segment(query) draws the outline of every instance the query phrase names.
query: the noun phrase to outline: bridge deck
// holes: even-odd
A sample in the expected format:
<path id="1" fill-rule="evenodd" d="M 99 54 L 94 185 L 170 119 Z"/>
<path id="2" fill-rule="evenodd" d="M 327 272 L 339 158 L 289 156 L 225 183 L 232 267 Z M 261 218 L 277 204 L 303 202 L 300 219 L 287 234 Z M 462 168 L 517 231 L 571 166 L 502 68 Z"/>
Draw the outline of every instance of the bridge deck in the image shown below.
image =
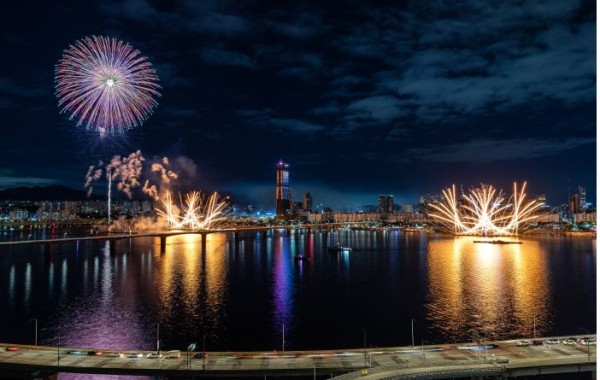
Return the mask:
<path id="1" fill-rule="evenodd" d="M 341 378 L 362 377 L 366 376 L 373 379 L 396 378 L 409 374 L 451 373 L 454 377 L 477 375 L 523 371 L 544 373 L 558 367 L 562 371 L 595 371 L 596 357 L 596 346 L 556 344 L 524 347 L 517 346 L 516 341 L 488 342 L 497 346 L 452 345 L 448 344 L 431 346 L 313 351 L 269 352 L 208 352 L 205 358 L 193 358 L 186 352 L 181 351 L 181 357 L 153 359 L 145 357 L 151 351 L 136 351 L 144 357 L 134 358 L 131 351 L 79 349 L 61 347 L 27 346 L 0 344 L 0 370 L 8 370 L 28 372 L 69 372 L 111 374 L 183 376 L 246 376 L 291 375 L 302 376 L 344 374 Z"/>

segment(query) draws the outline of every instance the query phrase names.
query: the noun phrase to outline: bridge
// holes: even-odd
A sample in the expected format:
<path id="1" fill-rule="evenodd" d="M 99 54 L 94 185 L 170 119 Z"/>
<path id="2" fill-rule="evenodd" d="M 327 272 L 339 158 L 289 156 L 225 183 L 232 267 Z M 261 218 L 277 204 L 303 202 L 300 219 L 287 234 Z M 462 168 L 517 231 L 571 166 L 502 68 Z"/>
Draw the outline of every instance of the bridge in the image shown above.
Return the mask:
<path id="1" fill-rule="evenodd" d="M 452 344 L 314 351 L 250 352 L 199 352 L 171 351 L 169 356 L 157 357 L 150 351 L 106 350 L 59 347 L 0 344 L 0 379 L 5 376 L 27 378 L 54 378 L 58 372 L 97 374 L 166 376 L 170 377 L 204 378 L 223 377 L 234 378 L 294 376 L 300 378 L 329 378 L 335 376 L 338 380 L 358 378 L 366 379 L 439 378 L 516 378 L 523 376 L 557 373 L 596 372 L 596 347 L 582 344 L 551 343 L 546 338 L 542 338 L 543 345 L 519 346 L 515 340 L 488 342 L 484 345 L 466 344 Z"/>
<path id="2" fill-rule="evenodd" d="M 110 241 L 111 243 L 118 240 L 135 238 L 150 237 L 156 237 L 160 238 L 160 250 L 162 254 L 165 251 L 167 238 L 171 236 L 194 234 L 202 236 L 202 250 L 205 251 L 206 235 L 214 233 L 233 233 L 236 241 L 238 240 L 241 232 L 251 231 L 260 232 L 265 240 L 268 231 L 284 230 L 289 234 L 293 231 L 298 231 L 305 230 L 309 233 L 316 229 L 331 229 L 350 226 L 364 226 L 369 223 L 357 222 L 355 223 L 334 223 L 291 225 L 249 226 L 239 226 L 227 228 L 200 230 L 172 230 L 160 231 L 140 232 L 124 231 L 99 235 L 79 236 L 70 236 L 66 235 L 52 239 L 20 240 L 0 242 L 0 246 L 8 246 L 34 244 L 42 244 L 46 245 L 58 243 L 68 243 L 93 240 Z"/>

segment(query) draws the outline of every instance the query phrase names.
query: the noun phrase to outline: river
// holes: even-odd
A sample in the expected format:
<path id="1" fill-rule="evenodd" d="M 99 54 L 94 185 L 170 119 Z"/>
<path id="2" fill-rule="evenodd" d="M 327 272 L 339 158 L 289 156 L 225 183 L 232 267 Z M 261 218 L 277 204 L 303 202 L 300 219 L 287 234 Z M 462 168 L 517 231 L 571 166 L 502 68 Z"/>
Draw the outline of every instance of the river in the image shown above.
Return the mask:
<path id="1" fill-rule="evenodd" d="M 382 346 L 503 339 L 543 336 L 596 333 L 596 240 L 590 237 L 542 236 L 520 238 L 521 244 L 496 244 L 474 243 L 474 238 L 392 230 L 365 231 L 345 230 L 288 233 L 282 230 L 263 235 L 244 231 L 236 241 L 233 234 L 217 233 L 208 235 L 205 252 L 199 235 L 170 236 L 162 253 L 159 238 L 136 238 L 109 243 L 102 241 L 0 247 L 0 302 L 4 306 L 0 318 L 0 342 L 35 343 L 34 319 L 38 319 L 38 344 L 56 345 L 59 338 L 62 346 L 110 349 L 155 349 L 158 338 L 161 349 L 183 349 L 193 342 L 210 350 L 290 350 L 362 347 L 366 338 L 367 346 Z M 352 247 L 351 253 L 329 253 L 327 247 L 337 243 Z M 307 257 L 297 261 L 298 253 Z"/>

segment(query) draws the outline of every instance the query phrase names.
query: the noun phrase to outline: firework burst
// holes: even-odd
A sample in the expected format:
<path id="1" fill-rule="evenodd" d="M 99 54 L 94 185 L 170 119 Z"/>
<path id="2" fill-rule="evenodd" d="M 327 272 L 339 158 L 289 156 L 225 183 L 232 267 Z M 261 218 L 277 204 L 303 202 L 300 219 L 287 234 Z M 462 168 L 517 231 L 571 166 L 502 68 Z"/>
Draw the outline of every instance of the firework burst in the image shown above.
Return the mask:
<path id="1" fill-rule="evenodd" d="M 513 188 L 513 194 L 509 199 L 500 191 L 489 185 L 482 185 L 478 188 L 473 189 L 467 194 L 462 194 L 462 198 L 457 198 L 455 185 L 442 191 L 442 202 L 431 205 L 433 212 L 429 214 L 446 229 L 456 235 L 474 235 L 495 236 L 518 235 L 523 224 L 535 219 L 537 210 L 541 207 L 540 203 L 533 201 L 527 202 L 525 192 L 526 182 L 519 190 L 515 182 Z"/>
<path id="2" fill-rule="evenodd" d="M 78 41 L 66 50 L 56 67 L 56 92 L 60 113 L 69 113 L 69 119 L 77 119 L 77 126 L 83 126 L 87 129 L 96 131 L 101 135 L 114 135 L 141 124 L 147 119 L 158 104 L 154 97 L 160 96 L 158 78 L 152 66 L 139 52 L 128 44 L 110 37 L 92 36 Z"/>
<path id="3" fill-rule="evenodd" d="M 157 209 L 157 214 L 166 220 L 171 229 L 182 230 L 194 230 L 192 231 L 212 229 L 225 226 L 228 220 L 226 210 L 228 204 L 226 200 L 222 200 L 216 192 L 207 197 L 204 196 L 199 192 L 194 191 L 186 195 L 184 201 L 180 202 L 180 207 L 177 207 L 174 203 L 170 192 L 167 192 L 162 199 L 163 209 Z"/>

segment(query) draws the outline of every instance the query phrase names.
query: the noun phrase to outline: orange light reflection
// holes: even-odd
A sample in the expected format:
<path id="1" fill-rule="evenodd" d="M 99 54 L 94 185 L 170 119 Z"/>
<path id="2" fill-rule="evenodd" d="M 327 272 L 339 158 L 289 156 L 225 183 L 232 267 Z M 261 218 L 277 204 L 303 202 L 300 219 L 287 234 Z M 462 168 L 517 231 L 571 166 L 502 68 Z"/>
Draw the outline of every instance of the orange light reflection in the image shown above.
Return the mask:
<path id="1" fill-rule="evenodd" d="M 534 316 L 536 325 L 536 335 L 540 336 L 549 329 L 549 277 L 546 258 L 536 241 L 525 241 L 521 244 L 475 244 L 472 237 L 459 237 L 452 239 L 429 241 L 428 276 L 429 285 L 427 311 L 432 325 L 457 341 L 472 340 L 476 335 L 484 336 L 488 339 L 533 337 Z"/>

